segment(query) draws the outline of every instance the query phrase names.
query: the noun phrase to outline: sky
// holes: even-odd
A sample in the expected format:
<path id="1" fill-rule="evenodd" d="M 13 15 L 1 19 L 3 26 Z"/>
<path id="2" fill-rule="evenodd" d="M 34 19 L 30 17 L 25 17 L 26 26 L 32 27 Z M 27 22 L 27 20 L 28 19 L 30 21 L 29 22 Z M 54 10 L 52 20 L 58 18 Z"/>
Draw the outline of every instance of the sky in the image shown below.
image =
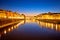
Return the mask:
<path id="1" fill-rule="evenodd" d="M 43 13 L 50 12 L 58 12 L 59 14 L 60 10 L 60 0 L 0 0 L 0 9 L 9 10 L 14 11 L 12 12 L 17 12 L 21 14 L 22 13 L 26 15 L 34 15 Z"/>

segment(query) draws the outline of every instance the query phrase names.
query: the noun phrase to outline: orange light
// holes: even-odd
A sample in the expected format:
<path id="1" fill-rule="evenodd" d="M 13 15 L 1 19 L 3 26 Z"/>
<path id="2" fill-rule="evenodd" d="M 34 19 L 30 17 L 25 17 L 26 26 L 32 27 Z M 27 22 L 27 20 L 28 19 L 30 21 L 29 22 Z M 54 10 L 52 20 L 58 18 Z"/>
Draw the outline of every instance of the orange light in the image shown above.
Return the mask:
<path id="1" fill-rule="evenodd" d="M 5 35 L 7 33 L 5 29 L 4 32 Z"/>

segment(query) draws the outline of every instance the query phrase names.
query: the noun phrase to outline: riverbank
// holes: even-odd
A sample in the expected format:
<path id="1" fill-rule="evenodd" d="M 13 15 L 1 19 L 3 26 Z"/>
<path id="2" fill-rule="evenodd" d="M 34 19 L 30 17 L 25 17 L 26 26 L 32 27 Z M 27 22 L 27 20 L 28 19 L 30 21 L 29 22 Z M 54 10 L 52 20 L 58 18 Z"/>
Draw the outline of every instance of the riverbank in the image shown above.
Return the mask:
<path id="1" fill-rule="evenodd" d="M 36 19 L 36 20 L 45 22 L 54 23 L 60 24 L 60 20 L 57 20 L 45 19 L 40 20 L 42 19 Z"/>
<path id="2" fill-rule="evenodd" d="M 0 19 L 0 28 L 6 27 L 7 26 L 12 25 L 16 23 L 20 23 L 19 22 L 23 20 L 21 19 Z"/>

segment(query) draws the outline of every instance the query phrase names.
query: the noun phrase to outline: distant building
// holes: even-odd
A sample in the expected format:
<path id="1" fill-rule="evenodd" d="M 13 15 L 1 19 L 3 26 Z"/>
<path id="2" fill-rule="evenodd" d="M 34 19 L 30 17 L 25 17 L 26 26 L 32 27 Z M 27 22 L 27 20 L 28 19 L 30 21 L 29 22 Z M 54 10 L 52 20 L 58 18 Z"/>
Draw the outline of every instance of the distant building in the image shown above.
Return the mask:
<path id="1" fill-rule="evenodd" d="M 9 10 L 4 10 L 0 9 L 0 19 L 3 18 L 15 19 L 24 19 L 24 18 L 25 15 L 23 14 L 24 15 L 20 14 L 16 13 L 18 12 L 7 11 Z"/>
<path id="2" fill-rule="evenodd" d="M 47 12 L 49 13 L 45 13 L 37 15 L 37 19 L 59 19 L 60 21 L 60 13 L 55 13 Z"/>

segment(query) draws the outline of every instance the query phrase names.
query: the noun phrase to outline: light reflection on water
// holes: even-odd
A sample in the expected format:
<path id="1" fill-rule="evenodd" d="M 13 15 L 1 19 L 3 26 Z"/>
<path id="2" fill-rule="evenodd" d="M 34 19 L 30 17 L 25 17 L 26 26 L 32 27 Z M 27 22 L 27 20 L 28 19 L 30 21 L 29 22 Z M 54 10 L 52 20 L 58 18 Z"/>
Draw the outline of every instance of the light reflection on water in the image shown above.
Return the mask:
<path id="1" fill-rule="evenodd" d="M 43 27 L 51 29 L 58 31 L 60 31 L 60 24 L 51 23 L 40 21 L 37 20 L 37 22 L 40 26 L 40 27 L 44 28 Z"/>
<path id="2" fill-rule="evenodd" d="M 42 21 L 38 21 L 38 20 L 25 20 L 20 22 L 20 23 L 17 24 L 11 25 L 10 26 L 7 26 L 8 28 L 3 28 L 3 29 L 1 29 L 1 31 L 0 31 L 0 37 L 2 37 L 2 35 L 5 35 L 5 38 L 7 36 L 8 38 L 11 39 L 11 38 L 9 38 L 9 36 L 11 36 L 13 40 L 14 39 L 15 40 L 15 39 L 27 39 L 28 38 L 29 39 L 33 38 L 34 40 L 35 38 L 40 39 L 40 38 L 45 39 L 46 38 L 46 39 L 52 39 L 48 37 L 54 37 L 55 38 L 55 37 L 59 37 L 60 34 L 60 24 L 48 23 L 48 22 L 42 22 Z M 8 37 L 7 34 L 9 35 Z M 10 34 L 7 33 L 10 33 Z M 18 29 L 16 30 L 16 29 Z M 14 31 L 16 31 L 14 32 Z M 50 29 L 50 30 L 49 30 Z M 59 32 L 58 31 L 59 31 Z M 12 36 L 13 35 L 13 36 Z M 57 35 L 57 36 L 56 35 Z M 55 36 L 55 37 L 54 37 Z"/>
<path id="3" fill-rule="evenodd" d="M 21 22 L 16 24 L 15 24 L 8 26 L 6 27 L 8 28 L 2 28 L 0 31 L 0 37 L 4 34 L 6 34 L 14 30 L 15 28 L 16 30 L 19 26 L 20 25 L 24 24 L 24 21 Z"/>

